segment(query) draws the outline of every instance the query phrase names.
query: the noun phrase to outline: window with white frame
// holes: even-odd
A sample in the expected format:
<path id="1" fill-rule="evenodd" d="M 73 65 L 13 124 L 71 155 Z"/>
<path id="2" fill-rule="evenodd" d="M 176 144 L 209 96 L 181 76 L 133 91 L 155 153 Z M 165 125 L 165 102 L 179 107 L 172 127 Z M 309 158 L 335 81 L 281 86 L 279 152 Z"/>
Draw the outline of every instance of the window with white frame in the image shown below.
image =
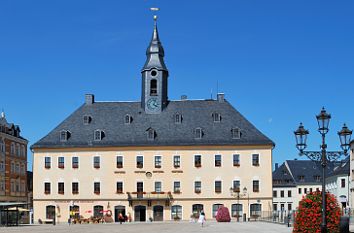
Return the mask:
<path id="1" fill-rule="evenodd" d="M 47 155 L 44 160 L 45 160 L 45 168 L 47 169 L 51 168 L 51 157 L 47 157 Z"/>
<path id="2" fill-rule="evenodd" d="M 219 181 L 215 181 L 215 192 L 217 193 L 221 193 L 222 191 L 222 181 L 218 180 Z"/>
<path id="3" fill-rule="evenodd" d="M 201 181 L 195 181 L 194 186 L 195 193 L 201 193 Z"/>
<path id="4" fill-rule="evenodd" d="M 173 158 L 173 164 L 174 168 L 179 168 L 180 166 L 180 156 L 178 155 L 174 155 Z"/>
<path id="5" fill-rule="evenodd" d="M 252 165 L 255 166 L 259 166 L 259 154 L 253 154 L 252 157 Z"/>
<path id="6" fill-rule="evenodd" d="M 60 156 L 62 157 L 58 157 L 58 168 L 64 168 L 64 160 L 65 162 L 64 157 Z"/>
<path id="7" fill-rule="evenodd" d="M 117 156 L 116 159 L 116 167 L 119 168 L 123 168 L 123 156 Z"/>
<path id="8" fill-rule="evenodd" d="M 75 168 L 79 168 L 79 157 L 75 156 L 73 157 L 72 158 L 72 168 L 77 169 Z"/>
<path id="9" fill-rule="evenodd" d="M 215 167 L 221 167 L 222 163 L 221 156 L 222 155 L 219 154 L 215 155 L 214 160 L 215 160 L 214 163 Z"/>
<path id="10" fill-rule="evenodd" d="M 233 180 L 233 191 L 236 192 L 240 192 L 240 180 Z"/>
<path id="11" fill-rule="evenodd" d="M 123 182 L 119 181 L 116 183 L 116 193 L 120 194 L 123 193 Z"/>
<path id="12" fill-rule="evenodd" d="M 160 156 L 155 156 L 154 159 L 155 168 L 161 168 L 162 164 L 162 157 Z"/>
<path id="13" fill-rule="evenodd" d="M 144 159 L 143 156 L 138 156 L 140 155 L 136 156 L 136 164 L 137 168 L 143 168 L 144 163 Z"/>
<path id="14" fill-rule="evenodd" d="M 174 181 L 174 188 L 173 186 L 174 193 L 180 193 L 180 181 Z"/>
<path id="15" fill-rule="evenodd" d="M 238 154 L 233 154 L 233 166 L 240 166 L 240 155 Z"/>
<path id="16" fill-rule="evenodd" d="M 156 181 L 155 184 L 155 192 L 160 193 L 158 192 L 162 192 L 162 183 L 160 181 Z"/>
<path id="17" fill-rule="evenodd" d="M 100 168 L 100 156 L 94 156 L 93 159 L 93 164 L 94 168 Z"/>

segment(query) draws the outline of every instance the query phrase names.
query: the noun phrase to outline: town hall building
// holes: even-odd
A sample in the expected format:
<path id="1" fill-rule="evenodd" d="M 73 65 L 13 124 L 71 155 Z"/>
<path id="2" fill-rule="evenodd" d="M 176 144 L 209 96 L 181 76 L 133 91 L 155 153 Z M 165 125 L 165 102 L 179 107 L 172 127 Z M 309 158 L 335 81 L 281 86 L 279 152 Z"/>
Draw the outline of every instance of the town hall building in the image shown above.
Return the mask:
<path id="1" fill-rule="evenodd" d="M 192 216 L 197 217 L 202 209 L 208 219 L 214 218 L 219 206 L 226 206 L 234 220 L 241 217 L 258 218 L 262 211 L 270 211 L 272 207 L 272 150 L 275 144 L 253 125 L 230 104 L 222 93 L 217 94 L 217 99 L 191 100 L 184 96 L 179 100 L 169 100 L 168 95 L 168 87 L 169 71 L 164 61 L 164 50 L 160 41 L 155 18 L 152 40 L 146 50 L 147 60 L 141 71 L 142 77 L 141 101 L 96 101 L 94 95 L 88 93 L 83 104 L 55 128 L 31 147 L 33 154 L 33 196 L 35 221 L 53 219 L 57 222 L 66 222 L 70 214 L 77 218 L 87 218 L 104 214 L 112 215 L 113 221 L 117 221 L 120 213 L 131 216 L 132 221 L 148 221 L 189 220 Z"/>

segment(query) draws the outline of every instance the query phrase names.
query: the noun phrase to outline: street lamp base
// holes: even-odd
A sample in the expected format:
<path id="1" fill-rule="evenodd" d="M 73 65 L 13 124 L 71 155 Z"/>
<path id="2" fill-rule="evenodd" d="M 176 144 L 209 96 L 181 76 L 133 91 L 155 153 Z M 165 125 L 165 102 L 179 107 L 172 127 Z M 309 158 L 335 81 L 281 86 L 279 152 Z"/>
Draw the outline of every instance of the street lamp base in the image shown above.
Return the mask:
<path id="1" fill-rule="evenodd" d="M 327 226 L 326 225 L 322 225 L 321 223 L 321 233 L 327 233 Z"/>

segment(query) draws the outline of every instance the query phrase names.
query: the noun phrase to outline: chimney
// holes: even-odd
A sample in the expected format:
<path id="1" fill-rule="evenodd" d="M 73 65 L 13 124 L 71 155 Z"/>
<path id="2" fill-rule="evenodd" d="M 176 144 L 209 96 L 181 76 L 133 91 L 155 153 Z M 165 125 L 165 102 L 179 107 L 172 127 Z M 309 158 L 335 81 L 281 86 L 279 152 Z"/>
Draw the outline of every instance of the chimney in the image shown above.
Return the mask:
<path id="1" fill-rule="evenodd" d="M 224 99 L 225 95 L 224 93 L 219 93 L 218 92 L 217 97 L 218 102 L 224 102 L 225 98 Z"/>
<path id="2" fill-rule="evenodd" d="M 181 98 L 181 100 L 187 100 L 187 95 L 182 95 Z"/>
<path id="3" fill-rule="evenodd" d="M 277 170 L 279 166 L 278 163 L 275 163 L 275 170 Z"/>
<path id="4" fill-rule="evenodd" d="M 86 94 L 85 97 L 85 104 L 88 105 L 92 105 L 94 102 L 94 95 L 92 94 Z"/>

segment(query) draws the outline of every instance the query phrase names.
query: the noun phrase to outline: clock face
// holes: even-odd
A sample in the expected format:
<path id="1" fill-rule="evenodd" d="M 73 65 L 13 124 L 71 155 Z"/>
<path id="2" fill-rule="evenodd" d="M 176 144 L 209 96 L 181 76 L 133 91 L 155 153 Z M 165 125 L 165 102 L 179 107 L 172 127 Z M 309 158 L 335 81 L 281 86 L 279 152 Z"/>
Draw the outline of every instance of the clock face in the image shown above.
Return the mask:
<path id="1" fill-rule="evenodd" d="M 147 103 L 147 108 L 150 110 L 158 110 L 160 108 L 160 104 L 159 104 L 157 99 L 153 98 L 152 98 L 148 100 Z"/>

